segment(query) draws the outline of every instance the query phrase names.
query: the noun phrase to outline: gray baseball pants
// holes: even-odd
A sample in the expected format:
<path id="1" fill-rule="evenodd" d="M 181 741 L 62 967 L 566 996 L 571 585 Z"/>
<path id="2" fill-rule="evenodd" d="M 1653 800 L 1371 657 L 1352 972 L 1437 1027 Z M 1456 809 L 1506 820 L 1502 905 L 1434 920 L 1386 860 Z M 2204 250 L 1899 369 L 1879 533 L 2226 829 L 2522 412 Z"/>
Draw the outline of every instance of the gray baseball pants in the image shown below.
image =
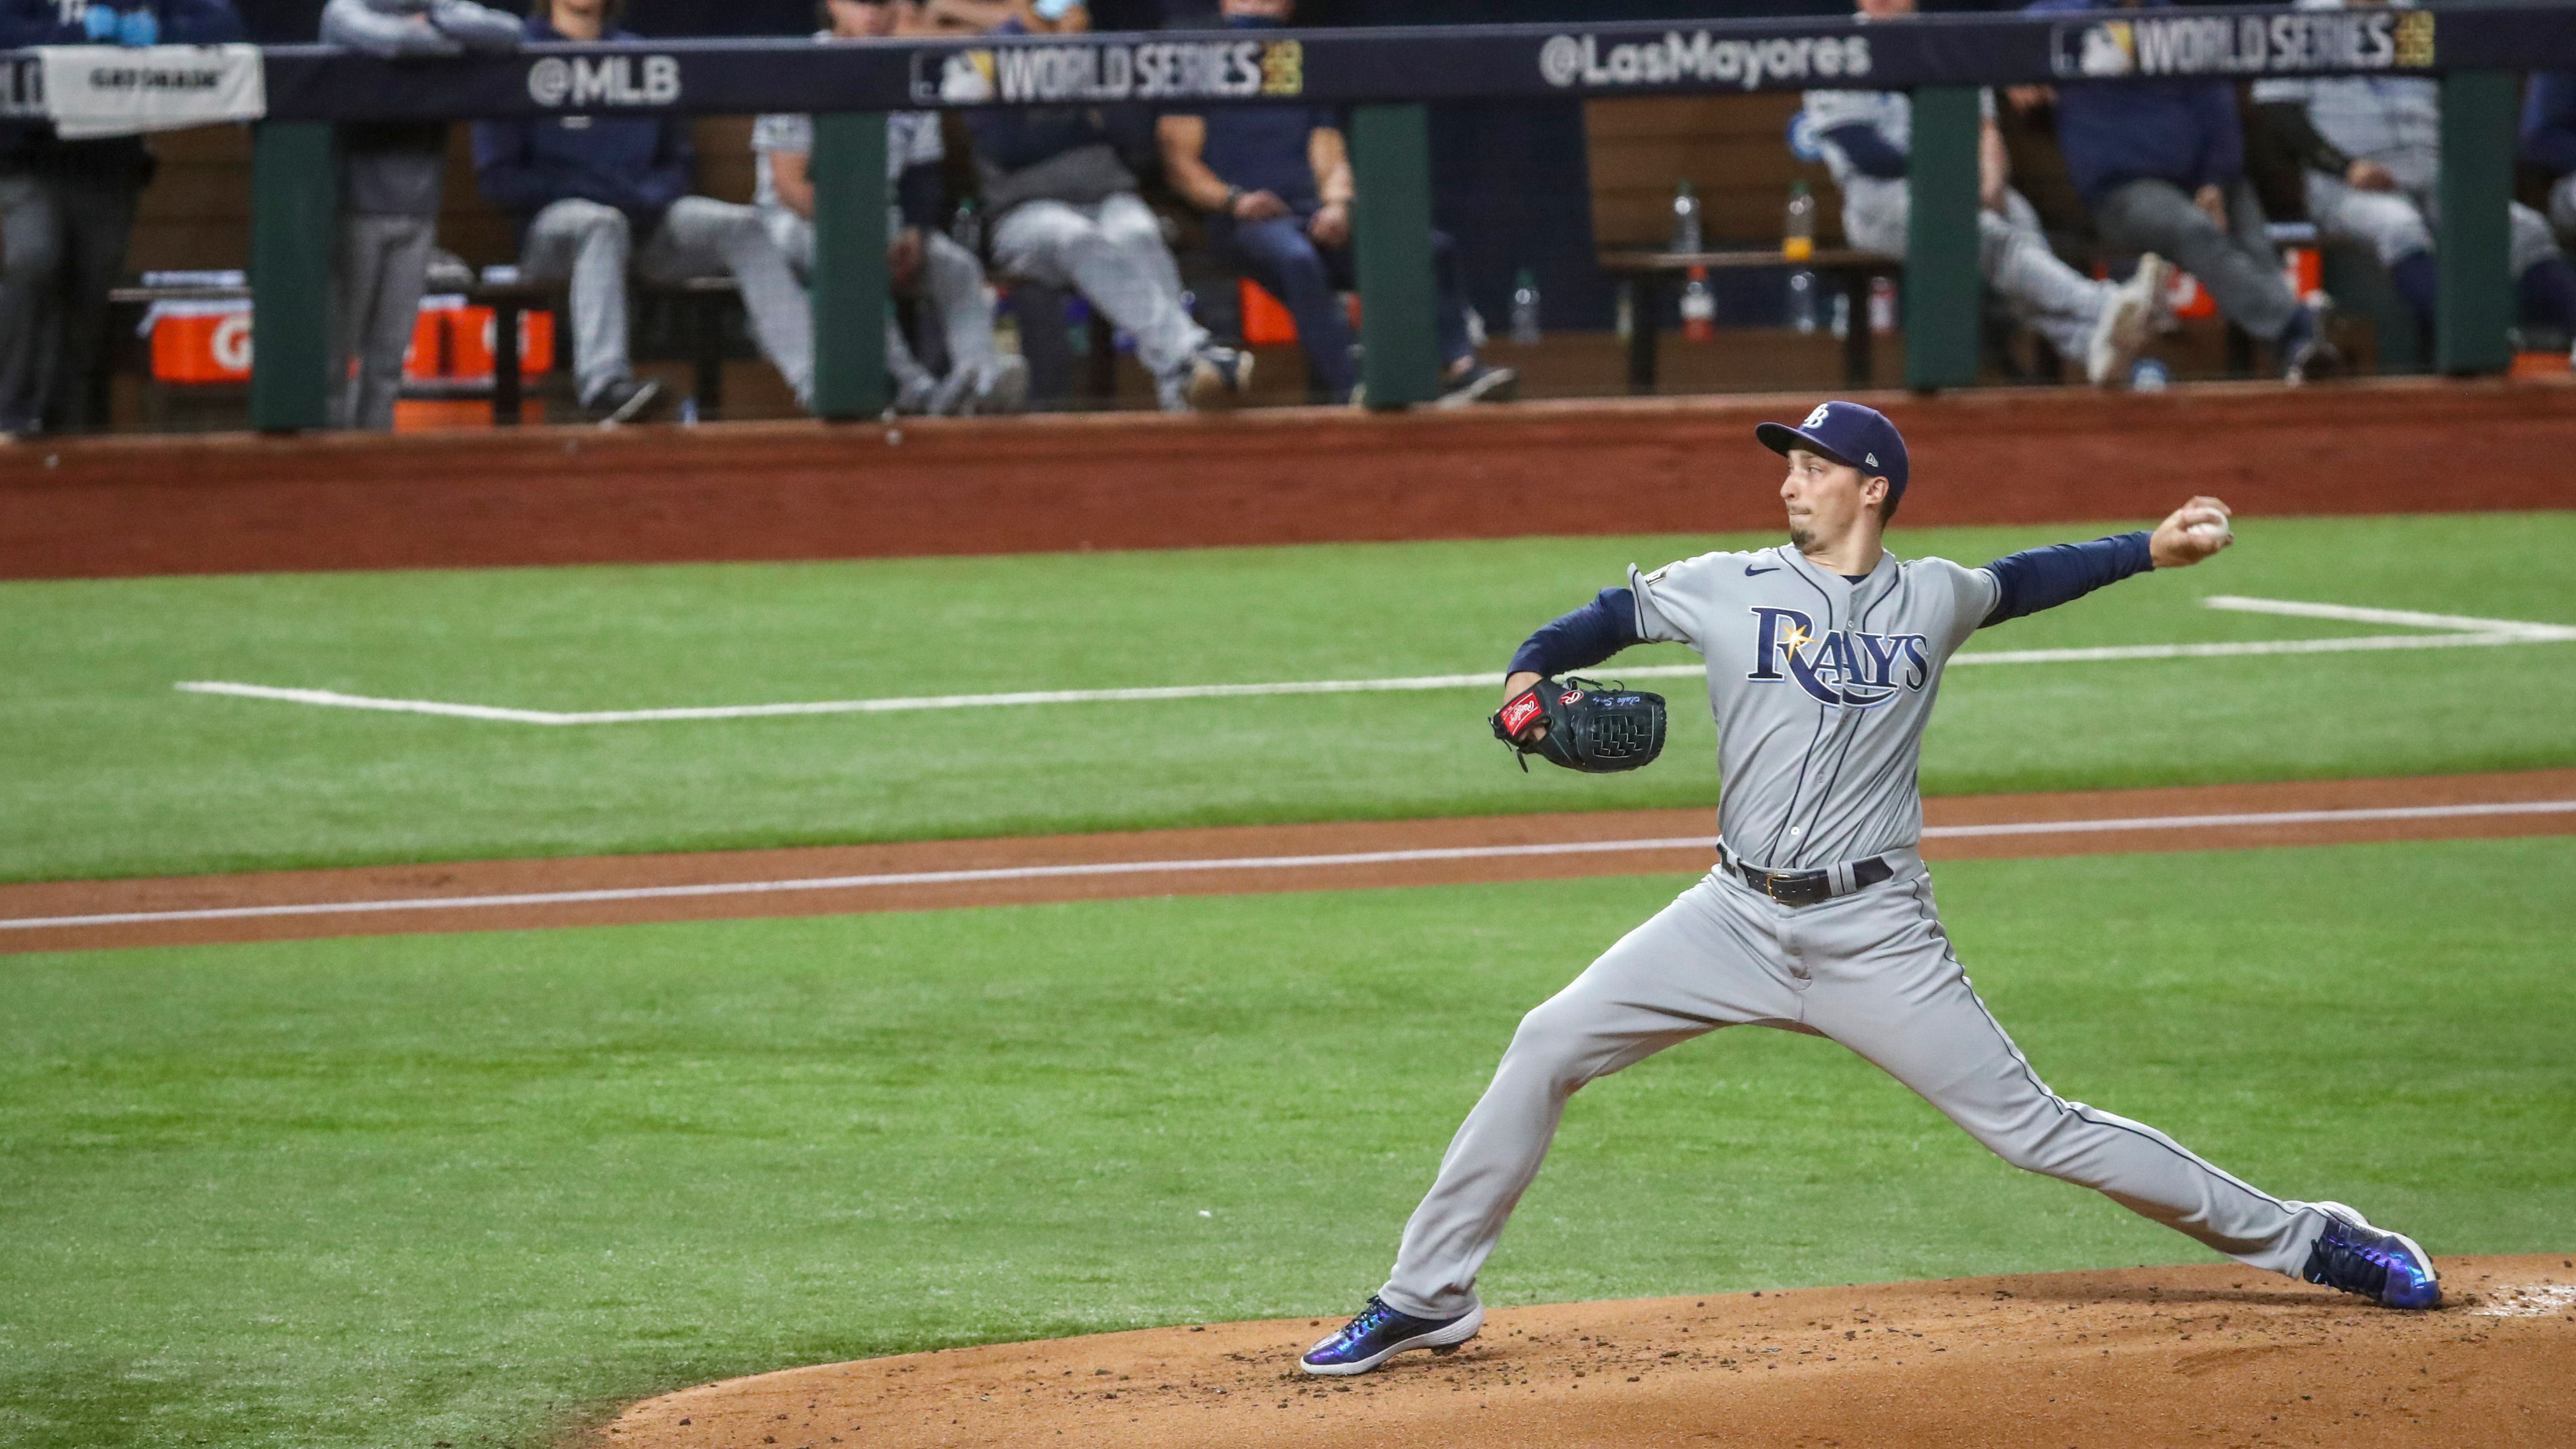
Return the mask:
<path id="1" fill-rule="evenodd" d="M 2227 190 L 2230 225 L 2224 229 L 2193 203 L 2191 195 L 2170 182 L 2146 178 L 2117 185 L 2093 203 L 2093 212 L 2100 234 L 2111 246 L 2156 253 L 2176 263 L 2212 295 L 2221 313 L 2257 338 L 2274 342 L 2286 331 L 2301 305 L 2283 275 L 2281 260 L 2266 235 L 2266 221 L 2250 184 L 2240 178 Z"/>
<path id="2" fill-rule="evenodd" d="M 924 229 L 922 262 L 914 290 L 937 326 L 952 368 L 983 376 L 998 357 L 994 336 L 994 313 L 986 289 L 986 275 L 976 256 L 943 232 Z M 781 208 L 771 219 L 772 234 L 800 276 L 811 276 L 814 242 L 812 221 Z M 886 350 L 889 371 L 899 385 L 927 384 L 927 373 L 891 315 L 886 324 Z M 900 219 L 890 219 L 889 236 L 901 230 Z"/>
<path id="3" fill-rule="evenodd" d="M 396 215 L 351 215 L 342 219 L 340 265 L 335 296 L 337 350 L 333 364 L 332 427 L 390 430 L 408 348 L 414 334 L 436 227 L 433 217 Z"/>
<path id="4" fill-rule="evenodd" d="M 1080 292 L 1114 324 L 1136 338 L 1138 360 L 1158 379 L 1178 373 L 1209 336 L 1186 312 L 1177 266 L 1151 209 L 1132 193 L 1119 193 L 1085 207 L 1042 198 L 1018 204 L 1001 217 L 990 238 L 996 267 L 1007 275 Z"/>
<path id="5" fill-rule="evenodd" d="M 2084 363 L 2113 288 L 2080 273 L 2055 256 L 2034 207 L 2018 190 L 2006 190 L 2003 214 L 1981 207 L 1978 212 L 1981 274 L 2024 324 L 2038 331 L 2061 356 Z M 1846 189 L 1843 219 L 1847 239 L 1854 248 L 1902 256 L 1906 251 L 1911 206 L 1906 182 L 1873 180 L 1867 187 L 1856 184 Z"/>
<path id="6" fill-rule="evenodd" d="M 1923 1097 L 2011 1165 L 2087 1186 L 2236 1260 L 2288 1275 L 2299 1272 L 2326 1220 L 2318 1209 L 2269 1196 L 2198 1157 L 2154 1129 L 2059 1097 L 2047 1089 L 1972 988 L 1937 917 L 1928 873 L 1913 852 L 1899 852 L 1895 879 L 1815 906 L 1787 908 L 1715 871 L 1609 949 L 1572 983 L 1525 1016 L 1490 1085 L 1451 1141 L 1432 1189 L 1408 1222 L 1393 1272 L 1379 1297 L 1402 1313 L 1446 1319 L 1475 1305 L 1475 1278 L 1548 1150 L 1569 1095 L 1585 1083 L 1725 1025 L 1758 1024 L 1825 1036 L 1850 1048 Z"/>
<path id="7" fill-rule="evenodd" d="M 800 402 L 810 402 L 814 366 L 809 298 L 752 207 L 690 195 L 675 202 L 639 250 L 635 247 L 628 218 L 614 207 L 579 199 L 552 202 L 531 221 L 523 248 L 522 268 L 533 281 L 569 281 L 575 378 L 584 401 L 631 375 L 626 286 L 630 261 L 635 274 L 660 284 L 729 273 L 738 285 L 756 345 L 791 385 Z"/>
<path id="8" fill-rule="evenodd" d="M 2549 196 L 2549 220 L 2559 234 L 2576 242 L 2576 174 L 2559 178 L 2552 187 Z"/>
<path id="9" fill-rule="evenodd" d="M 2371 246 L 2384 267 L 2416 252 L 2432 252 L 2439 221 L 2438 195 L 2430 186 L 2421 191 L 2367 191 L 2354 188 L 2340 179 L 2311 171 L 2306 180 L 2306 198 L 2310 217 L 2324 236 Z M 2537 211 L 2516 201 L 2509 203 L 2509 255 L 2512 275 L 2518 277 L 2526 270 L 2560 253 L 2548 219 Z"/>

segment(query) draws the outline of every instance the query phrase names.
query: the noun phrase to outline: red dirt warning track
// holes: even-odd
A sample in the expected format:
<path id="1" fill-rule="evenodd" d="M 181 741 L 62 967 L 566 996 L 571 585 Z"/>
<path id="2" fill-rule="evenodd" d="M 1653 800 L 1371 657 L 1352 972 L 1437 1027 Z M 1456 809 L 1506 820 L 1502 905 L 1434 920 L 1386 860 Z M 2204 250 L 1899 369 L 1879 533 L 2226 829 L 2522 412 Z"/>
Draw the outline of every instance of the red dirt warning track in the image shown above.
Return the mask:
<path id="1" fill-rule="evenodd" d="M 827 426 L 811 423 L 495 431 L 444 435 L 99 439 L 0 447 L 0 578 L 846 557 L 1777 528 L 1776 467 L 1749 436 L 1756 420 L 1798 417 L 1816 400 L 1803 396 L 1569 402 L 1383 416 L 1296 408 L 1211 419 L 1116 415 Z M 2576 500 L 2576 392 L 2562 384 L 2394 380 L 2285 390 L 2274 384 L 2208 384 L 2143 395 L 2064 388 L 1872 395 L 1906 430 L 1914 469 L 1907 524 L 2027 523 L 2160 516 L 2196 492 L 2222 495 L 2245 516 L 2562 508 Z"/>
<path id="2" fill-rule="evenodd" d="M 0 885 L 0 952 L 913 910 L 1105 898 L 1375 887 L 1706 870 L 1714 824 L 1705 809 L 1218 828 L 713 853 L 464 862 L 319 871 Z M 2512 773 L 2056 794 L 1938 797 L 1927 801 L 1926 854 L 1936 859 L 2276 846 L 2576 832 L 2576 769 Z M 13 927 L 33 919 L 242 910 L 280 913 Z M 687 894 L 539 900 L 506 898 L 675 888 Z M 2516 811 L 2389 817 L 2361 812 L 2498 807 Z M 2137 821 L 2115 829 L 1996 829 L 2000 826 Z M 1532 855 L 1527 847 L 1606 842 L 1615 848 Z M 362 912 L 313 911 L 312 907 L 365 902 Z M 840 882 L 819 888 L 774 889 L 780 883 Z"/>
<path id="3" fill-rule="evenodd" d="M 2451 1301 L 2440 1311 L 2407 1315 L 2232 1264 L 1946 1281 L 1499 1309 L 1473 1343 L 1448 1359 L 1410 1353 L 1357 1380 L 1313 1380 L 1294 1360 L 1338 1319 L 1172 1327 L 1034 1343 L 995 1345 L 797 1369 L 684 1390 L 635 1405 L 587 1440 L 620 1449 L 920 1449 L 1004 1445 L 1105 1449 L 1164 1444 L 1202 1449 L 1519 1449 L 1524 1446 L 1702 1449 L 1706 1446 L 1853 1446 L 1857 1449 L 2201 1449 L 2205 1446 L 2567 1446 L 2576 1416 L 2576 1257 L 2437 1258 Z"/>

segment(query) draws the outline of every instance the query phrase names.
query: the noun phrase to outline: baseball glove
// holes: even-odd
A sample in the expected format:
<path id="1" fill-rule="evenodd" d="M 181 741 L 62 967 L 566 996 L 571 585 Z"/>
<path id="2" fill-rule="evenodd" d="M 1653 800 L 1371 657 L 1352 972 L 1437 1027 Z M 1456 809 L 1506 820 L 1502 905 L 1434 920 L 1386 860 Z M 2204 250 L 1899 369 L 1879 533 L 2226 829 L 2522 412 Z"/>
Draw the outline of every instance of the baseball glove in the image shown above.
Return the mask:
<path id="1" fill-rule="evenodd" d="M 1532 752 L 1559 766 L 1592 774 L 1634 770 L 1654 761 L 1663 746 L 1666 732 L 1666 705 L 1662 696 L 1572 677 L 1563 682 L 1545 678 L 1505 703 L 1489 720 L 1497 738 L 1511 745 L 1524 772 Z"/>

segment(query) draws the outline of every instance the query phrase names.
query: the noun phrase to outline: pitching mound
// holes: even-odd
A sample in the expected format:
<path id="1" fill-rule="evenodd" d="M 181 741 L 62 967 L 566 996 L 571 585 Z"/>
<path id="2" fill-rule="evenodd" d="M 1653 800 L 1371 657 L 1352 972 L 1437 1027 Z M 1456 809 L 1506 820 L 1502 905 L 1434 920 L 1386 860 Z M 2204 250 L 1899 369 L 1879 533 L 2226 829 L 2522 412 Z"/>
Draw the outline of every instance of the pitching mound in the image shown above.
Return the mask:
<path id="1" fill-rule="evenodd" d="M 2576 1258 L 2542 1256 L 2440 1259 L 2451 1303 L 2436 1313 L 2402 1314 L 2235 1266 L 2155 1268 L 1496 1310 L 1478 1339 L 1450 1358 L 1410 1353 L 1355 1381 L 1307 1378 L 1294 1360 L 1330 1323 L 1306 1319 L 1172 1328 L 910 1355 L 778 1372 L 686 1390 L 630 1407 L 601 1436 L 615 1446 L 864 1446 L 1066 1445 L 1310 1446 L 1727 1445 L 1979 1446 L 2566 1445 L 2576 1441 Z"/>

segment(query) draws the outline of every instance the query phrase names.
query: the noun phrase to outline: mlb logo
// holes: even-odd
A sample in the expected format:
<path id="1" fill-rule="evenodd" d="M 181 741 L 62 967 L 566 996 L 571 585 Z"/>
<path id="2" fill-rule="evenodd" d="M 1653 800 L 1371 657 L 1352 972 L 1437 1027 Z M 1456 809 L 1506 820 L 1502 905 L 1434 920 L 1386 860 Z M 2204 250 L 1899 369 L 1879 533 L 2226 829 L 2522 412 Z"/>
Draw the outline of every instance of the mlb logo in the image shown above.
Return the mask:
<path id="1" fill-rule="evenodd" d="M 2059 25 L 2051 33 L 2052 70 L 2064 79 L 2103 79 L 2129 75 L 2137 68 L 2135 30 L 2130 22 L 2114 20 L 2096 23 Z"/>

